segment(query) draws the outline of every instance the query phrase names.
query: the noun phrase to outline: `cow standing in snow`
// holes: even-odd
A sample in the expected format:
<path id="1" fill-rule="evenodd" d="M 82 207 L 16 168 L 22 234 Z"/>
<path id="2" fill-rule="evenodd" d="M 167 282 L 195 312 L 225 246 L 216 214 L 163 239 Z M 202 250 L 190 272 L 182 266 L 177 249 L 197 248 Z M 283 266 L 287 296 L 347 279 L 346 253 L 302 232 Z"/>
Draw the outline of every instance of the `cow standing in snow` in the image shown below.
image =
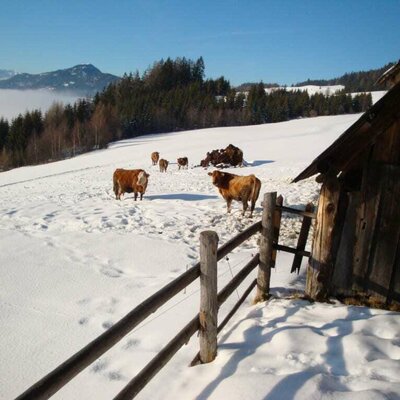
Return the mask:
<path id="1" fill-rule="evenodd" d="M 124 169 L 116 169 L 113 175 L 113 187 L 116 199 L 121 200 L 121 195 L 125 193 L 134 193 L 134 199 L 136 202 L 139 192 L 140 194 L 140 200 L 142 200 L 148 184 L 148 179 L 150 175 L 141 169 L 128 170 Z"/>
<path id="2" fill-rule="evenodd" d="M 250 215 L 248 216 L 251 218 L 254 210 L 255 204 L 258 198 L 261 186 L 261 182 L 255 175 L 241 176 L 216 170 L 207 174 L 212 177 L 212 184 L 217 187 L 220 193 L 227 203 L 227 212 L 230 213 L 232 200 L 241 201 L 243 205 L 243 210 L 242 215 L 244 215 L 248 207 L 248 201 L 251 201 Z"/>

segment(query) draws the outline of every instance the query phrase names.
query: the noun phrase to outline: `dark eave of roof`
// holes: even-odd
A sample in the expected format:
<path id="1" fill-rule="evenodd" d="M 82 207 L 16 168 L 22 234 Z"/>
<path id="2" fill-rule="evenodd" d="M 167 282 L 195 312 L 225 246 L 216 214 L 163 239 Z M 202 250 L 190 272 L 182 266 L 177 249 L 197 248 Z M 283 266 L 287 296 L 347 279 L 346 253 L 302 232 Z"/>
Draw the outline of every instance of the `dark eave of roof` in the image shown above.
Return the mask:
<path id="1" fill-rule="evenodd" d="M 397 84 L 400 80 L 400 60 L 381 75 L 379 79 L 378 79 L 376 83 L 379 84 L 383 84 L 387 82 L 391 82 L 393 84 Z"/>
<path id="2" fill-rule="evenodd" d="M 358 155 L 366 148 L 376 140 L 376 138 L 392 124 L 394 120 L 400 118 L 400 83 L 398 83 L 384 96 L 367 111 L 351 126 L 329 147 L 322 153 L 303 171 L 291 182 L 296 182 L 310 177 L 318 173 L 326 173 L 329 169 L 338 173 L 345 170 Z"/>

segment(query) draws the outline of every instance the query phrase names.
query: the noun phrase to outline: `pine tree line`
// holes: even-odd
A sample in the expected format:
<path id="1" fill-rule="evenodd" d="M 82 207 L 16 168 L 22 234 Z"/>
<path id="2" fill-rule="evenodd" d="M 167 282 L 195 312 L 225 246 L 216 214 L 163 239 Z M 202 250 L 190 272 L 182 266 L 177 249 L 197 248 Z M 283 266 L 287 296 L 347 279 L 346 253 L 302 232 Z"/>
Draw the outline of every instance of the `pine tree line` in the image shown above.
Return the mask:
<path id="1" fill-rule="evenodd" d="M 110 141 L 153 133 L 223 126 L 247 125 L 290 120 L 294 118 L 360 112 L 365 111 L 371 104 L 371 96 L 364 94 L 353 97 L 349 94 L 341 93 L 330 96 L 319 94 L 309 96 L 307 92 L 278 90 L 269 94 L 265 92 L 263 83 L 252 85 L 247 93 L 236 91 L 224 77 L 216 79 L 204 79 L 204 62 L 202 58 L 194 61 L 183 58 L 172 59 L 158 61 L 141 76 L 137 73 L 126 75 L 118 82 L 110 84 L 103 92 L 99 93 L 90 101 L 82 99 L 71 105 L 64 106 L 56 103 L 43 115 L 38 109 L 21 115 L 9 122 L 0 118 L 0 170 L 30 164 L 35 164 L 70 157 L 83 152 L 106 147 Z"/>
<path id="2" fill-rule="evenodd" d="M 378 78 L 386 71 L 396 63 L 391 62 L 381 68 L 365 71 L 347 73 L 340 77 L 328 80 L 309 80 L 298 83 L 294 86 L 315 85 L 319 86 L 336 85 L 344 85 L 345 89 L 345 92 L 349 93 L 364 92 L 368 91 L 385 90 L 389 89 L 388 83 L 381 84 L 377 84 Z"/>

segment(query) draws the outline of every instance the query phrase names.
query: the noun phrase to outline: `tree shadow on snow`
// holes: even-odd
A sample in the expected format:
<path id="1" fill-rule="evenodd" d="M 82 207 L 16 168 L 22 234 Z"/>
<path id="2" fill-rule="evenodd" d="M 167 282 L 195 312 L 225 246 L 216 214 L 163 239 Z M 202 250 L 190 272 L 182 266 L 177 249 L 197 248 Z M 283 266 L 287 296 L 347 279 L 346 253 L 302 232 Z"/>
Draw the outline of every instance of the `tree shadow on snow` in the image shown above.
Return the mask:
<path id="1" fill-rule="evenodd" d="M 212 199 L 216 199 L 219 197 L 215 195 L 204 195 L 196 194 L 182 193 L 178 193 L 176 194 L 154 195 L 152 195 L 146 196 L 147 199 L 152 200 L 159 200 L 157 199 L 166 200 L 176 200 L 191 201 L 195 201 Z"/>
<path id="2" fill-rule="evenodd" d="M 341 383 L 338 377 L 349 375 L 344 357 L 343 339 L 353 333 L 353 321 L 369 319 L 373 317 L 367 307 L 350 307 L 347 316 L 328 323 L 320 327 L 295 324 L 277 327 L 278 324 L 284 323 L 301 309 L 310 304 L 308 301 L 301 300 L 291 303 L 285 310 L 284 315 L 273 319 L 264 325 L 253 325 L 244 332 L 243 342 L 231 343 L 223 343 L 238 326 L 245 320 L 254 320 L 262 315 L 261 309 L 251 311 L 248 316 L 237 323 L 220 339 L 218 348 L 235 350 L 229 361 L 222 368 L 219 375 L 201 391 L 195 400 L 204 400 L 212 398 L 212 394 L 222 381 L 234 375 L 240 363 L 246 358 L 256 353 L 257 348 L 271 342 L 275 335 L 287 331 L 304 329 L 309 330 L 320 336 L 326 337 L 326 352 L 321 355 L 323 362 L 309 367 L 301 371 L 284 376 L 273 388 L 266 387 L 266 396 L 262 400 L 271 400 L 292 399 L 307 381 L 318 375 L 323 375 L 322 383 L 326 390 L 339 392 L 348 391 L 347 387 Z M 266 328 L 273 328 L 266 332 Z M 299 348 L 301 352 L 301 342 Z"/>

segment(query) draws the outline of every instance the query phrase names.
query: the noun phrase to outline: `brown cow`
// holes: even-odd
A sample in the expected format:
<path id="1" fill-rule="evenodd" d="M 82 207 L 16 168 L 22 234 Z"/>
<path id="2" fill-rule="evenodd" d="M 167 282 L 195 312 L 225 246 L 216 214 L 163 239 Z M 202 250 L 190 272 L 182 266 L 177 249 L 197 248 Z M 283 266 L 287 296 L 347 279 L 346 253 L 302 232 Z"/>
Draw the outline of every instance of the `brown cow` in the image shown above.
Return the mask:
<path id="1" fill-rule="evenodd" d="M 148 184 L 148 179 L 150 175 L 141 169 L 128 170 L 122 169 L 116 169 L 113 175 L 113 187 L 116 199 L 121 200 L 121 194 L 134 192 L 134 199 L 136 202 L 139 192 L 140 194 L 140 200 L 142 200 Z"/>
<path id="2" fill-rule="evenodd" d="M 151 153 L 151 155 L 152 165 L 157 165 L 157 164 L 159 160 L 159 152 L 155 152 Z"/>
<path id="3" fill-rule="evenodd" d="M 169 164 L 167 160 L 163 159 L 160 159 L 159 162 L 160 172 L 166 172 L 167 170 L 168 164 Z"/>
<path id="4" fill-rule="evenodd" d="M 188 168 L 188 158 L 186 157 L 182 157 L 177 159 L 178 169 L 180 170 L 182 166 L 182 170 L 185 166 L 187 170 Z"/>
<path id="5" fill-rule="evenodd" d="M 251 219 L 255 205 L 258 198 L 261 186 L 261 182 L 255 175 L 241 176 L 216 170 L 207 174 L 212 177 L 212 183 L 218 188 L 220 193 L 227 203 L 227 212 L 230 213 L 232 200 L 242 201 L 243 209 L 242 215 L 244 215 L 248 207 L 248 201 L 251 200 L 250 217 Z"/>

